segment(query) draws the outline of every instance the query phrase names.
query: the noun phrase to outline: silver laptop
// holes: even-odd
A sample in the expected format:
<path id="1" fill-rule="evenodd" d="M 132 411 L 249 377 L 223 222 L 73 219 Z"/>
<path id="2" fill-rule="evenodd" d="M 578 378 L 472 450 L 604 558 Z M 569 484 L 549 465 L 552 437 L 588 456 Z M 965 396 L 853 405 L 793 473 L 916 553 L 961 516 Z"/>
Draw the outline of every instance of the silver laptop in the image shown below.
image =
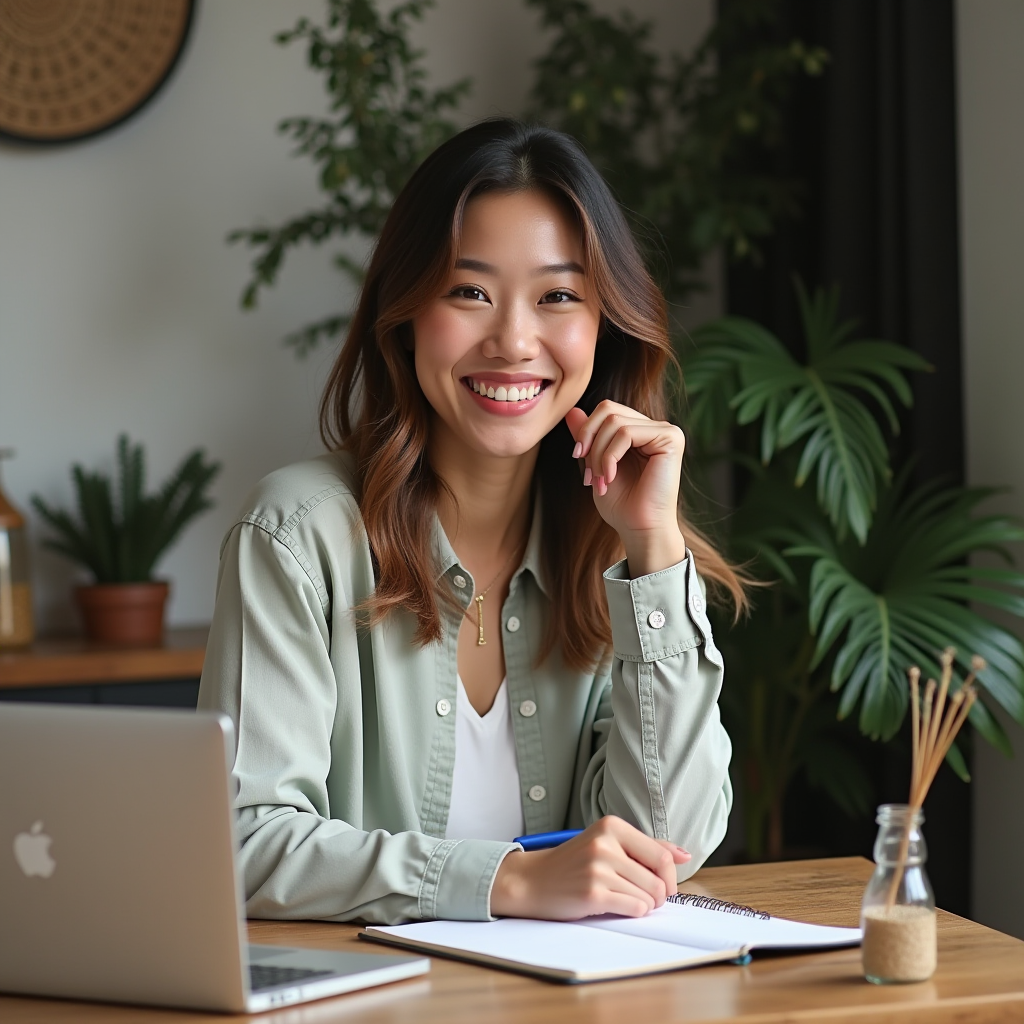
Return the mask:
<path id="1" fill-rule="evenodd" d="M 235 870 L 229 763 L 233 753 L 232 725 L 225 716 L 213 713 L 0 703 L 0 992 L 253 1013 L 421 975 L 429 969 L 428 958 L 249 945 L 246 941 L 240 884 Z"/>

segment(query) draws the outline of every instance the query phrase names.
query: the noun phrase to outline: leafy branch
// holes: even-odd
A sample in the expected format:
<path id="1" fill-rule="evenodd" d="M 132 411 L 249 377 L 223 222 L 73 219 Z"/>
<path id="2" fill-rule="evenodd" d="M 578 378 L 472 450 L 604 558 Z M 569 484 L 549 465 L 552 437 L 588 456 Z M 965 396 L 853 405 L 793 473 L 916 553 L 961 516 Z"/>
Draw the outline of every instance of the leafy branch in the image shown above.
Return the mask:
<path id="1" fill-rule="evenodd" d="M 799 77 L 820 75 L 829 59 L 825 51 L 796 39 L 776 43 L 771 36 L 778 17 L 778 4 L 761 0 L 737 0 L 722 6 L 716 23 L 691 55 L 673 54 L 667 69 L 649 44 L 652 26 L 626 13 L 616 16 L 598 15 L 585 0 L 526 0 L 541 12 L 542 24 L 556 33 L 549 51 L 539 62 L 529 113 L 579 138 L 647 237 L 652 265 L 661 266 L 662 287 L 675 302 L 702 287 L 700 273 L 705 256 L 722 245 L 732 259 L 760 258 L 759 244 L 798 210 L 799 184 L 778 175 L 750 170 L 746 155 L 751 148 L 773 150 L 782 141 L 783 103 Z"/>
<path id="2" fill-rule="evenodd" d="M 255 308 L 261 291 L 275 284 L 288 251 L 304 243 L 319 245 L 334 239 L 375 238 L 381 229 L 394 199 L 416 166 L 456 128 L 443 114 L 455 108 L 471 86 L 467 78 L 441 89 L 428 89 L 422 53 L 410 46 L 409 29 L 433 4 L 433 0 L 407 0 L 382 16 L 372 0 L 328 0 L 325 27 L 304 18 L 274 38 L 281 45 L 303 40 L 309 66 L 324 76 L 333 116 L 321 118 L 293 117 L 282 121 L 277 128 L 295 142 L 294 154 L 310 157 L 319 168 L 319 182 L 329 201 L 324 208 L 304 214 L 275 227 L 255 227 L 231 232 L 229 242 L 243 242 L 258 251 L 242 299 L 243 308 Z M 340 334 L 350 319 L 341 312 L 296 331 L 285 340 L 302 353 Z M 362 279 L 362 266 L 343 252 L 334 256 L 334 265 L 358 285 Z"/>

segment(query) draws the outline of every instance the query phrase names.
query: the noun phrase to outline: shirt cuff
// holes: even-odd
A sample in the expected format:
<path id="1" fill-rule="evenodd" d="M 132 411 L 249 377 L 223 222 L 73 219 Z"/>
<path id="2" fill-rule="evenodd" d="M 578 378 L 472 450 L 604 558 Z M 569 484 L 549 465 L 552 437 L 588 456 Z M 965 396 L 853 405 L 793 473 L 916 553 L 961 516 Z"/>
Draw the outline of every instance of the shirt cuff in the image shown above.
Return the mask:
<path id="1" fill-rule="evenodd" d="M 499 866 L 508 853 L 523 849 L 518 843 L 471 839 L 467 840 L 443 840 L 430 854 L 419 896 L 419 911 L 423 919 L 483 921 L 495 920 L 490 913 L 490 895 Z"/>
<path id="2" fill-rule="evenodd" d="M 615 656 L 623 661 L 650 662 L 667 658 L 704 644 L 713 650 L 713 640 L 702 593 L 691 556 L 664 570 L 630 580 L 625 558 L 603 573 L 610 615 Z"/>

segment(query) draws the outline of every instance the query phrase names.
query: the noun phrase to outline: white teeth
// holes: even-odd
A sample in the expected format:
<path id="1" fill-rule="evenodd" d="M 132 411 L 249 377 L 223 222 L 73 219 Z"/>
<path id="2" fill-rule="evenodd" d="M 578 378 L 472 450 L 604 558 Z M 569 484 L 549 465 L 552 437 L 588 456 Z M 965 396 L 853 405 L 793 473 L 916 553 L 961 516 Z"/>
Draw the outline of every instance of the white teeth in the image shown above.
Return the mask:
<path id="1" fill-rule="evenodd" d="M 469 377 L 470 386 L 474 392 L 496 401 L 518 402 L 531 400 L 541 392 L 543 385 L 538 385 L 518 386 L 514 385 L 507 388 L 505 386 L 491 387 Z"/>

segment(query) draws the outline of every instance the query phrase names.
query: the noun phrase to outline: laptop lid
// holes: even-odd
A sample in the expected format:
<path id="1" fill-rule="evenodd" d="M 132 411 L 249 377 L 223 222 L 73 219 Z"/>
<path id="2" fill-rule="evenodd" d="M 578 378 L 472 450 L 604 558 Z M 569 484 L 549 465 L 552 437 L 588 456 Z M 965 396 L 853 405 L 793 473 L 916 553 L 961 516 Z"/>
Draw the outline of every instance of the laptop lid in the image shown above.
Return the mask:
<path id="1" fill-rule="evenodd" d="M 0 961 L 0 991 L 229 1010 L 245 1009 L 246 993 L 241 892 L 235 870 L 228 763 L 234 749 L 230 719 L 216 713 L 0 703 Z"/>

